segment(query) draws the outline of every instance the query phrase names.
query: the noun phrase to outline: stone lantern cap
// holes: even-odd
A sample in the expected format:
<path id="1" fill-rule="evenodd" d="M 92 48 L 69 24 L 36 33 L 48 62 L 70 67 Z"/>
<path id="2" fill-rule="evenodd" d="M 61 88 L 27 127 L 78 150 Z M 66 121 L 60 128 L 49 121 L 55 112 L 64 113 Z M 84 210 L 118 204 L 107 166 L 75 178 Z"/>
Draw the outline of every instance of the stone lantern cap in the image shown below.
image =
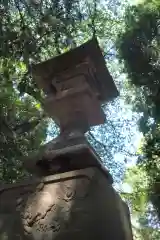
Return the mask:
<path id="1" fill-rule="evenodd" d="M 50 115 L 60 127 L 62 129 L 73 129 L 82 128 L 86 131 L 92 126 L 103 124 L 105 121 L 105 116 L 101 107 L 102 103 L 110 101 L 118 95 L 118 91 L 108 70 L 103 56 L 101 52 L 100 48 L 96 39 L 92 39 L 84 44 L 68 52 L 56 57 L 36 65 L 33 65 L 33 77 L 37 83 L 37 85 L 45 92 L 45 100 L 44 107 Z"/>
<path id="2" fill-rule="evenodd" d="M 74 87 L 78 84 L 80 85 L 86 81 L 95 92 L 97 92 L 98 97 L 101 102 L 109 101 L 118 96 L 118 92 L 111 76 L 106 66 L 106 64 L 100 48 L 96 39 L 93 39 L 76 48 L 58 56 L 36 65 L 33 65 L 33 75 L 39 87 L 43 89 L 46 94 L 60 92 L 63 88 Z M 71 80 L 69 84 L 65 86 L 65 82 Z M 78 77 L 76 78 L 76 74 Z"/>

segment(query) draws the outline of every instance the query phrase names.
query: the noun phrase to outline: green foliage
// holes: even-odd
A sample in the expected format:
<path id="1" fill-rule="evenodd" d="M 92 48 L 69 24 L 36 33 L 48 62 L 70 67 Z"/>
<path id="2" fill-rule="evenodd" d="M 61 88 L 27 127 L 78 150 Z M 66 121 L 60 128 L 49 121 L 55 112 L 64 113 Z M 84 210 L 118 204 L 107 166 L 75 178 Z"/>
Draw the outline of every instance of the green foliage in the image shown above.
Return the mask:
<path id="1" fill-rule="evenodd" d="M 127 183 L 131 188 L 133 194 L 129 194 L 128 196 L 129 206 L 131 203 L 132 209 L 132 214 L 139 214 L 139 212 L 144 213 L 146 209 L 147 197 L 146 189 L 148 185 L 147 177 L 145 171 L 141 170 L 143 169 L 137 168 L 136 166 L 131 168 L 130 168 L 126 171 L 124 181 L 124 183 Z M 126 198 L 127 200 L 127 195 Z"/>
<path id="2" fill-rule="evenodd" d="M 127 169 L 124 179 L 124 187 L 126 184 L 130 187 L 130 191 L 128 192 L 124 189 L 125 192 L 121 194 L 125 201 L 127 201 L 127 202 L 130 207 L 131 214 L 132 218 L 132 226 L 135 240 L 139 239 L 140 240 L 154 240 L 159 239 L 160 235 L 159 228 L 159 222 L 156 215 L 155 211 L 151 204 L 148 200 L 148 186 L 150 183 L 150 181 L 144 167 L 135 166 Z"/>
<path id="3" fill-rule="evenodd" d="M 160 5 L 159 1 L 146 1 L 141 4 L 134 6 L 128 8 L 125 15 L 125 30 L 119 37 L 117 43 L 117 47 L 119 51 L 119 58 L 124 64 L 124 71 L 129 75 L 129 92 L 132 96 L 127 97 L 127 101 L 133 105 L 133 109 L 141 114 L 141 118 L 139 121 L 139 128 L 144 136 L 144 144 L 142 148 L 138 163 L 141 165 L 146 172 L 149 180 L 148 193 L 160 218 L 160 191 L 159 187 L 160 177 L 160 163 L 159 138 L 160 104 L 160 64 L 159 59 L 160 53 L 159 49 L 160 43 Z"/>
<path id="4" fill-rule="evenodd" d="M 159 146 L 160 142 L 160 133 L 158 127 L 153 133 L 153 131 L 146 136 L 144 145 L 142 147 L 142 153 L 143 153 L 139 158 L 139 165 L 142 165 L 147 173 L 150 181 L 148 188 L 150 199 L 154 205 L 157 211 L 159 217 L 160 219 L 160 150 Z"/>
<path id="5" fill-rule="evenodd" d="M 18 71 L 19 67 L 18 63 L 10 62 L 6 59 L 7 65 L 2 59 L 0 71 L 1 72 L 0 91 L 0 180 L 3 181 L 10 182 L 14 181 L 18 178 L 23 177 L 25 173 L 22 167 L 22 157 L 26 156 L 28 150 L 32 150 L 38 148 L 41 143 L 45 140 L 46 136 L 46 130 L 47 122 L 44 120 L 39 123 L 38 120 L 41 116 L 41 112 L 36 108 L 36 104 L 33 100 L 33 98 L 28 95 L 20 98 L 15 87 L 14 83 L 16 83 L 12 78 L 18 77 L 15 72 Z M 24 129 L 24 124 L 30 122 L 30 126 L 34 124 L 36 120 L 36 127 L 28 129 Z M 6 75 L 6 66 L 13 66 L 9 70 L 8 75 Z"/>

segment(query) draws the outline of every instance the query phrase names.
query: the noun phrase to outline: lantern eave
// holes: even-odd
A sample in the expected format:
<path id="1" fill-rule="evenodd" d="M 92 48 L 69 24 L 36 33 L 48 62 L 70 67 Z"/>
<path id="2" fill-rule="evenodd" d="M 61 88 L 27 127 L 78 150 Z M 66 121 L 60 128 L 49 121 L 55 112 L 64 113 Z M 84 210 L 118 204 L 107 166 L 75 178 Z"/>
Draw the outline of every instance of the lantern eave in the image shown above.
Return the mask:
<path id="1" fill-rule="evenodd" d="M 102 102 L 107 102 L 115 98 L 119 95 L 115 84 L 112 77 L 109 72 L 103 55 L 96 39 L 92 39 L 78 47 L 60 55 L 56 57 L 50 59 L 46 61 L 32 66 L 33 74 L 33 76 L 39 87 L 43 89 L 44 91 L 48 88 L 49 84 L 49 81 L 55 77 L 57 75 L 67 70 L 72 72 L 72 69 L 78 65 L 82 64 L 87 60 L 85 59 L 89 59 L 90 63 L 92 64 L 95 71 L 95 78 L 96 78 L 99 89 L 99 94 L 101 103 Z"/>

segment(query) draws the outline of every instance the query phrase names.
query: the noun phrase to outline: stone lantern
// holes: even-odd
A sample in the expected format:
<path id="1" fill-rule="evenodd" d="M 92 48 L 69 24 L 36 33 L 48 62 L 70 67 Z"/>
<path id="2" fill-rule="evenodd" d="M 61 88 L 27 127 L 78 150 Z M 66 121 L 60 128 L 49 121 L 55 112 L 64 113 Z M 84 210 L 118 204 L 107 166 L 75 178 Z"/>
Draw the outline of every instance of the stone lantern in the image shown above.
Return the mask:
<path id="1" fill-rule="evenodd" d="M 105 115 L 101 107 L 101 105 L 117 97 L 118 92 L 111 76 L 106 67 L 104 59 L 99 46 L 97 40 L 93 39 L 86 43 L 72 50 L 57 57 L 33 66 L 33 77 L 39 88 L 43 90 L 44 94 L 44 108 L 50 116 L 60 128 L 60 132 L 59 136 L 43 146 L 36 152 L 29 155 L 24 164 L 27 170 L 35 176 L 35 178 L 16 184 L 3 186 L 0 190 L 0 234 L 5 236 L 5 239 L 44 240 L 65 240 L 69 239 L 84 240 L 94 239 L 109 240 L 132 240 L 132 234 L 128 207 L 112 187 L 113 182 L 112 177 L 108 171 L 103 165 L 100 158 L 86 139 L 85 134 L 91 127 L 105 123 Z"/>
<path id="2" fill-rule="evenodd" d="M 28 157 L 25 165 L 29 172 L 39 175 L 47 175 L 55 169 L 56 172 L 59 164 L 59 170 L 64 171 L 83 168 L 89 166 L 97 166 L 109 175 L 108 171 L 103 166 L 97 154 L 87 141 L 84 135 L 90 128 L 90 127 L 105 123 L 105 115 L 101 107 L 102 104 L 111 100 L 117 96 L 118 92 L 111 76 L 106 67 L 105 61 L 96 40 L 93 39 L 88 42 L 75 49 L 40 64 L 33 66 L 33 77 L 40 89 L 43 89 L 45 95 L 44 102 L 44 108 L 57 124 L 60 128 L 60 136 L 42 147 L 42 151 L 39 151 L 37 155 L 30 156 L 30 160 Z"/>

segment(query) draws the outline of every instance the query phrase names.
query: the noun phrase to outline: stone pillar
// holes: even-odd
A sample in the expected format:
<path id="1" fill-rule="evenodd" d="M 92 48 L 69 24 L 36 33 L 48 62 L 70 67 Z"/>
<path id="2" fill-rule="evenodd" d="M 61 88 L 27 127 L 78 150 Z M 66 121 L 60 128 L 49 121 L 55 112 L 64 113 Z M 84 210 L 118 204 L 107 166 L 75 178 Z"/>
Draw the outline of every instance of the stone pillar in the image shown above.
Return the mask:
<path id="1" fill-rule="evenodd" d="M 38 179 L 10 186 L 4 186 L 0 191 L 0 239 L 3 240 L 65 240 L 87 240 L 91 239 L 110 240 L 132 240 L 132 233 L 129 219 L 125 204 L 113 188 L 106 176 L 97 167 L 91 167 L 81 170 L 77 170 L 46 177 L 42 179 Z"/>

